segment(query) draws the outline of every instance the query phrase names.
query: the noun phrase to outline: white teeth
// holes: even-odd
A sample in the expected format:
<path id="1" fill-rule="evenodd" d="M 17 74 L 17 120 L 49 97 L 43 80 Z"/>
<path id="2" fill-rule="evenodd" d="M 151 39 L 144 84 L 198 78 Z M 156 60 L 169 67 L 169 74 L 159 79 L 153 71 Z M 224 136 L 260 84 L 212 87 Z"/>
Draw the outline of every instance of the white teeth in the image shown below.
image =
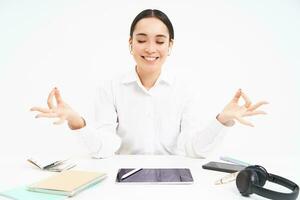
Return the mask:
<path id="1" fill-rule="evenodd" d="M 152 61 L 156 60 L 156 57 L 143 57 L 148 61 Z"/>

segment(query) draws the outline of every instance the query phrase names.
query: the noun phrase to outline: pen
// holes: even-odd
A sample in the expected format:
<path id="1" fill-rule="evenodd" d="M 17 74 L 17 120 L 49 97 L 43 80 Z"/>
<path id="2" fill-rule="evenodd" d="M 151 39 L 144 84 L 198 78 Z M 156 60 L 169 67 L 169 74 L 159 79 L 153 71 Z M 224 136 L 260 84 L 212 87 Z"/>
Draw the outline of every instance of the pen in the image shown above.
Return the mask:
<path id="1" fill-rule="evenodd" d="M 121 177 L 121 180 L 123 180 L 136 173 L 141 170 L 143 169 L 141 168 L 137 168 L 135 169 L 134 169 L 129 172 L 125 174 Z"/>
<path id="2" fill-rule="evenodd" d="M 43 169 L 48 169 L 53 167 L 59 164 L 60 162 L 61 161 L 56 161 L 44 167 Z"/>
<path id="3" fill-rule="evenodd" d="M 249 166 L 250 164 L 236 159 L 229 157 L 225 156 L 221 156 L 220 158 L 221 160 L 229 162 L 235 164 L 245 166 Z"/>
<path id="4" fill-rule="evenodd" d="M 224 184 L 231 182 L 235 180 L 239 172 L 237 172 L 229 174 L 224 177 L 220 179 L 215 182 L 215 185 L 219 185 Z"/>

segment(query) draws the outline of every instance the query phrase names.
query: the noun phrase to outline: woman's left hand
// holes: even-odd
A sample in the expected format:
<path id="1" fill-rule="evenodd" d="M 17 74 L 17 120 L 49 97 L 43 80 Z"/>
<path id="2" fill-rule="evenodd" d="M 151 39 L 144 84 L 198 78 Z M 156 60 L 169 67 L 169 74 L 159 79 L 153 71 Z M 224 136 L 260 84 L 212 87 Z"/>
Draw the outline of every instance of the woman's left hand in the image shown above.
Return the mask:
<path id="1" fill-rule="evenodd" d="M 257 103 L 252 105 L 251 101 L 250 100 L 245 93 L 244 94 L 240 88 L 236 93 L 234 97 L 225 107 L 221 113 L 217 116 L 217 120 L 224 125 L 228 126 L 233 125 L 235 120 L 239 121 L 242 124 L 250 126 L 254 126 L 252 123 L 244 119 L 244 117 L 257 115 L 262 114 L 266 114 L 265 112 L 261 110 L 257 110 L 259 107 L 265 104 L 269 103 L 265 101 L 261 101 Z M 239 105 L 238 102 L 241 96 L 244 99 L 245 103 L 244 105 Z"/>

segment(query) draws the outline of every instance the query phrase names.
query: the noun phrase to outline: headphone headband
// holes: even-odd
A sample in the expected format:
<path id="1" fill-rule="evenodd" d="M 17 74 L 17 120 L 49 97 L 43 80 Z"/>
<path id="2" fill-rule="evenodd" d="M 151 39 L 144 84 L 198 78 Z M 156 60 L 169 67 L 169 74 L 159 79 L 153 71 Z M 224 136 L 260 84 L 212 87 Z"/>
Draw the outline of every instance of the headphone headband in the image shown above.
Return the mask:
<path id="1" fill-rule="evenodd" d="M 268 174 L 266 170 L 261 171 L 261 169 L 265 169 L 263 167 L 259 166 L 250 166 L 239 172 L 238 177 L 239 175 L 241 176 L 236 179 L 239 191 L 244 195 L 248 195 L 252 193 L 254 193 L 267 198 L 277 200 L 295 200 L 298 196 L 299 192 L 299 188 L 297 184 L 283 177 L 273 174 L 269 173 Z M 263 187 L 264 184 L 259 184 L 260 178 L 261 180 L 264 176 L 268 181 L 278 184 L 291 190 L 293 191 L 290 193 L 285 193 L 279 192 L 264 188 Z M 263 173 L 261 172 L 266 173 L 265 175 L 260 177 L 258 173 Z M 246 192 L 244 187 L 246 182 L 248 189 Z M 265 183 L 266 180 L 262 181 Z M 248 193 L 247 192 L 247 191 L 252 191 Z"/>

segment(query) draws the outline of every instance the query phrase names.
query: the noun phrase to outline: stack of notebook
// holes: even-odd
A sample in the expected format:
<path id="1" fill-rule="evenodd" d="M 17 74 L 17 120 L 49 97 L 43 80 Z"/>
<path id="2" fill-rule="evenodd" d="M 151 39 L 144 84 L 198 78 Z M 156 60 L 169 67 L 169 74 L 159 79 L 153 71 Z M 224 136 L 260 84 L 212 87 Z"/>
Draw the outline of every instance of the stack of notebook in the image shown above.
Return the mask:
<path id="1" fill-rule="evenodd" d="M 89 171 L 69 170 L 68 171 L 64 171 L 57 174 L 51 176 L 29 186 L 25 187 L 24 186 L 16 188 L 6 191 L 0 193 L 0 195 L 15 199 L 22 199 L 38 200 L 42 199 L 53 200 L 59 200 L 63 199 L 68 196 L 70 197 L 87 188 L 99 182 L 107 176 L 105 173 Z"/>
<path id="2" fill-rule="evenodd" d="M 32 185 L 28 186 L 28 190 L 32 191 L 39 192 L 54 194 L 64 195 L 68 196 L 72 196 L 86 188 L 97 183 L 106 177 L 105 173 L 96 172 L 84 171 L 72 170 L 68 170 L 70 171 L 64 171 L 58 174 L 45 179 L 36 183 Z"/>

